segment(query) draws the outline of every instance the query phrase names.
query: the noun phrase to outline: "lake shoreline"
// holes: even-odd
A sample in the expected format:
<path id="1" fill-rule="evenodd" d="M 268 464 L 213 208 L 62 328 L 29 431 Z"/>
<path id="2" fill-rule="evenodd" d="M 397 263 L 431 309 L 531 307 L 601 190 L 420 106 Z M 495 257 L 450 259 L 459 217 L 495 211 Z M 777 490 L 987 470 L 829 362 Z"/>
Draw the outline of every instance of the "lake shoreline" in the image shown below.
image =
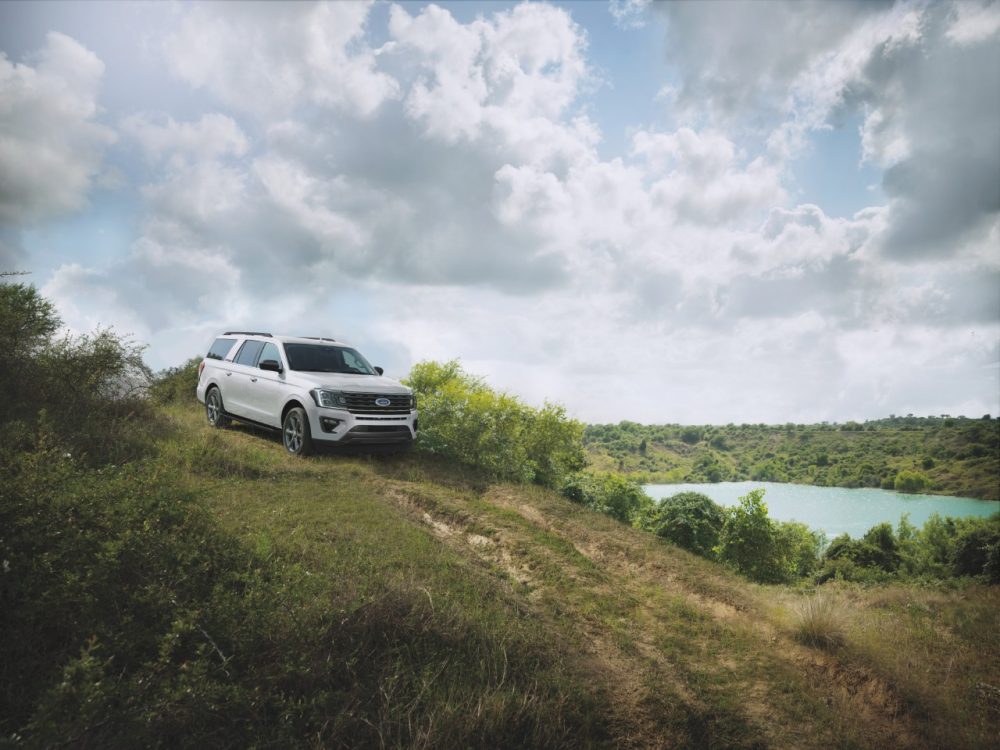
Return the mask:
<path id="1" fill-rule="evenodd" d="M 768 506 L 770 516 L 776 520 L 801 522 L 816 530 L 823 531 L 830 539 L 845 532 L 857 539 L 872 527 L 886 521 L 896 527 L 905 515 L 914 526 L 921 527 L 933 515 L 956 517 L 989 517 L 1000 511 L 1000 502 L 967 497 L 903 493 L 898 491 L 869 488 L 824 487 L 814 485 L 757 481 L 707 483 L 644 483 L 643 490 L 656 501 L 681 492 L 700 492 L 722 506 L 732 506 L 751 489 L 765 489 L 764 501 Z"/>
<path id="2" fill-rule="evenodd" d="M 638 481 L 642 486 L 654 485 L 658 486 L 679 485 L 687 485 L 710 486 L 728 484 L 744 484 L 748 483 L 771 484 L 778 484 L 812 488 L 854 490 L 878 490 L 891 493 L 905 497 L 914 497 L 931 496 L 944 499 L 969 500 L 987 503 L 1000 503 L 1000 496 L 993 498 L 953 495 L 942 491 L 929 488 L 919 493 L 909 493 L 893 489 L 870 487 L 852 487 L 844 485 L 819 485 L 792 481 L 784 482 L 777 482 L 770 480 L 757 480 L 743 479 L 714 482 L 694 480 L 687 480 L 682 482 L 670 481 L 659 481 L 644 475 Z"/>

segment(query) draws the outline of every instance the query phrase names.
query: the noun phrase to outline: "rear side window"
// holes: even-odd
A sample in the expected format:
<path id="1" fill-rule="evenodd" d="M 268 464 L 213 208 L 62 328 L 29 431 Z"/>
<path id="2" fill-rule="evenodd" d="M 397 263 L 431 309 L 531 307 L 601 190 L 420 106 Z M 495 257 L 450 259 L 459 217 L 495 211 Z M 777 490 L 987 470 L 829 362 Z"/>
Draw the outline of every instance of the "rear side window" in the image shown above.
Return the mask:
<path id="1" fill-rule="evenodd" d="M 213 359 L 224 360 L 227 355 L 235 343 L 236 339 L 224 338 L 217 338 L 205 358 Z"/>
<path id="2" fill-rule="evenodd" d="M 242 346 L 235 360 L 237 364 L 252 366 L 256 364 L 257 357 L 263 347 L 264 342 L 248 340 Z"/>

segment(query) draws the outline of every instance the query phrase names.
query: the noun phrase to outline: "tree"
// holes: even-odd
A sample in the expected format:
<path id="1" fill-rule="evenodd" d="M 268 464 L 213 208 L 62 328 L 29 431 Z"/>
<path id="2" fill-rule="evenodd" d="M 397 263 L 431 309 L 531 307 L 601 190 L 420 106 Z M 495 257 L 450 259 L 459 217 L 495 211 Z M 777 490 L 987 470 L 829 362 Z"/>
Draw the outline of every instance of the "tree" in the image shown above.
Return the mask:
<path id="1" fill-rule="evenodd" d="M 692 445 L 698 443 L 702 438 L 702 429 L 695 427 L 686 427 L 681 432 L 680 437 L 683 442 Z"/>
<path id="2" fill-rule="evenodd" d="M 718 558 L 754 581 L 770 583 L 784 582 L 790 579 L 794 569 L 789 558 L 789 551 L 774 522 L 769 518 L 767 507 L 763 500 L 764 489 L 754 489 L 739 499 L 739 505 L 727 510 L 727 516 L 720 537 Z"/>
<path id="3" fill-rule="evenodd" d="M 788 561 L 797 576 L 802 577 L 811 575 L 818 567 L 822 550 L 826 540 L 825 534 L 820 531 L 813 531 L 805 523 L 793 522 L 775 522 L 779 539 L 779 546 L 787 556 Z"/>
<path id="4" fill-rule="evenodd" d="M 52 303 L 42 297 L 34 287 L 18 283 L 0 282 L 0 401 L 0 465 L 9 450 L 26 450 L 43 439 L 64 449 L 73 456 L 93 464 L 132 458 L 149 450 L 148 435 L 156 429 L 147 401 L 142 397 L 151 374 L 142 359 L 142 347 L 106 329 L 78 337 L 54 337 L 61 324 Z"/>

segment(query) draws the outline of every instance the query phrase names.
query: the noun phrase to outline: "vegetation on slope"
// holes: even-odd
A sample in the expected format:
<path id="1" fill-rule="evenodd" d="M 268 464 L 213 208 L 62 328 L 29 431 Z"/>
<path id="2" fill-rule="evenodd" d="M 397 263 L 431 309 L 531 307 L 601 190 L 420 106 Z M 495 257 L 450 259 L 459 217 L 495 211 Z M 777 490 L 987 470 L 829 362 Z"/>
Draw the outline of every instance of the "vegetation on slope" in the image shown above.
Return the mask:
<path id="1" fill-rule="evenodd" d="M 966 581 L 959 587 L 825 585 L 827 614 L 803 618 L 809 590 L 749 584 L 725 568 L 609 516 L 647 507 L 628 481 L 585 481 L 564 466 L 561 486 L 575 486 L 602 514 L 553 492 L 537 471 L 529 484 L 500 481 L 496 470 L 441 454 L 289 457 L 274 436 L 243 427 L 212 431 L 192 398 L 193 365 L 170 372 L 153 387 L 158 404 L 113 387 L 92 403 L 88 421 L 110 420 L 128 439 L 127 452 L 98 456 L 70 423 L 53 431 L 38 401 L 4 406 L 4 458 L 0 480 L 0 735 L 8 746 L 599 747 L 984 747 L 995 741 L 1000 715 L 1000 651 L 994 635 L 1000 590 Z M 36 338 L 37 352 L 48 348 L 48 334 Z"/>
<path id="2" fill-rule="evenodd" d="M 59 321 L 31 287 L 4 285 L 0 299 L 4 324 L 20 316 L 24 325 L 6 326 L 19 368 L 5 369 L 0 490 L 0 734 L 10 746 L 192 747 L 315 746 L 574 746 L 600 743 L 610 735 L 605 704 L 585 665 L 570 657 L 559 629 L 540 628 L 507 583 L 435 541 L 383 497 L 384 487 L 357 463 L 317 466 L 285 457 L 278 444 L 205 430 L 193 403 L 190 366 L 171 372 L 152 389 L 163 402 L 186 390 L 184 405 L 162 408 L 122 385 L 135 351 L 109 333 L 78 340 L 52 340 Z M 65 394 L 88 399 L 86 414 L 47 385 L 72 379 L 81 360 L 93 365 L 94 388 Z"/>
<path id="3" fill-rule="evenodd" d="M 993 584 L 1000 583 L 1000 513 L 988 518 L 944 518 L 935 514 L 919 530 L 904 517 L 895 530 L 886 522 L 871 527 L 860 540 L 844 534 L 827 543 L 824 534 L 810 530 L 805 524 L 770 519 L 762 488 L 749 491 L 735 507 L 723 508 L 701 493 L 685 492 L 666 498 L 633 516 L 633 523 L 697 555 L 724 563 L 755 581 L 767 583 L 792 583 L 809 577 L 816 585 L 836 580 L 864 582 L 915 581 L 925 582 L 970 577 Z"/>
<path id="4" fill-rule="evenodd" d="M 598 469 L 623 471 L 645 482 L 771 481 L 846 487 L 877 487 L 912 492 L 924 492 L 1000 500 L 1000 420 L 984 416 L 978 419 L 959 417 L 893 417 L 861 423 L 806 425 L 649 426 L 625 421 L 616 425 L 588 425 L 583 435 L 589 461 Z"/>

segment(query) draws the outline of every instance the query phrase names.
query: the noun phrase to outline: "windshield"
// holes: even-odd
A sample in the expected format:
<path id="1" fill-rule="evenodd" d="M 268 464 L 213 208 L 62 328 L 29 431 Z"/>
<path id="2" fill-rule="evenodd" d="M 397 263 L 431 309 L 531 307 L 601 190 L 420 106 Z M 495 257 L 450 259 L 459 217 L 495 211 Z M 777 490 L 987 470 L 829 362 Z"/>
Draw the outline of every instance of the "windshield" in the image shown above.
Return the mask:
<path id="1" fill-rule="evenodd" d="M 284 346 L 290 370 L 298 371 L 372 375 L 376 374 L 370 364 L 354 349 L 329 345 L 286 343 Z"/>

